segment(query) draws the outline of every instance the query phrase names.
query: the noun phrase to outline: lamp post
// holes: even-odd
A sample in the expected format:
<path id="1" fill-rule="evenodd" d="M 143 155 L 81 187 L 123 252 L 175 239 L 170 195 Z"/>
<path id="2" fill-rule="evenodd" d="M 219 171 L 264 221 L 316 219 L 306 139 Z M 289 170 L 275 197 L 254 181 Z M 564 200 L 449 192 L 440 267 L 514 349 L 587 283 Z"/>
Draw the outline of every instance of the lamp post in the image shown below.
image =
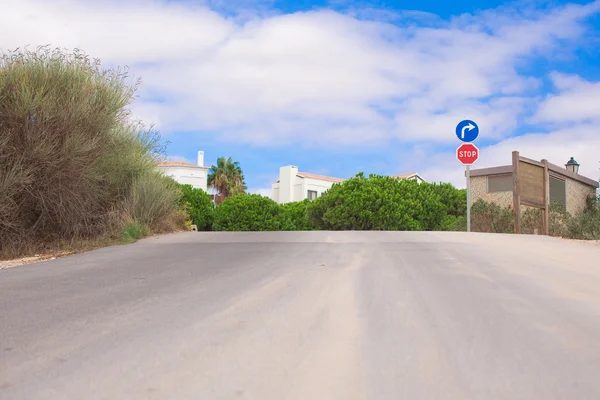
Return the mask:
<path id="1" fill-rule="evenodd" d="M 580 165 L 572 156 L 565 166 L 567 170 L 572 172 L 576 174 L 578 173 Z"/>

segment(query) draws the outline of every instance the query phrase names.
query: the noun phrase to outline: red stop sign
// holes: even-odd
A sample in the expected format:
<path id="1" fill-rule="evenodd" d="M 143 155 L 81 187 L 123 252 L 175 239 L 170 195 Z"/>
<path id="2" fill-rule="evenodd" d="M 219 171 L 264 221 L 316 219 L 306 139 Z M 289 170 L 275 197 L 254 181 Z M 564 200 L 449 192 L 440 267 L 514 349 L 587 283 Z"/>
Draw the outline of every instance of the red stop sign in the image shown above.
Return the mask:
<path id="1" fill-rule="evenodd" d="M 470 143 L 464 143 L 458 147 L 456 154 L 457 159 L 464 165 L 471 165 L 475 163 L 479 157 L 479 149 L 474 145 Z"/>

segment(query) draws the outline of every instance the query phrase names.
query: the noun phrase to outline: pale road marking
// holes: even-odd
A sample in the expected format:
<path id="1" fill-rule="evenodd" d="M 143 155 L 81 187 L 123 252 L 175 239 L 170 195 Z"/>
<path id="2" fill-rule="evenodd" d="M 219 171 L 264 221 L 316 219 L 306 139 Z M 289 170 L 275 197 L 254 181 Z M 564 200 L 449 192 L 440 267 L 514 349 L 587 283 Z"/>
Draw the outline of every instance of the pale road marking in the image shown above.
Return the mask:
<path id="1" fill-rule="evenodd" d="M 365 267 L 366 251 L 362 250 L 354 256 L 352 262 L 345 267 L 338 270 L 332 269 L 327 271 L 328 278 L 323 277 L 324 282 L 337 284 L 323 292 L 320 301 L 328 306 L 321 333 L 312 350 L 299 366 L 296 372 L 296 377 L 289 390 L 295 396 L 286 398 L 302 400 L 307 399 L 343 399 L 352 400 L 367 399 L 366 395 L 364 378 L 361 373 L 362 369 L 359 353 L 364 339 L 364 330 L 358 318 L 357 285 L 361 268 Z"/>
<path id="2" fill-rule="evenodd" d="M 366 260 L 364 250 L 356 254 L 347 265 L 310 266 L 287 273 L 245 295 L 224 310 L 197 323 L 189 330 L 198 333 L 199 337 L 216 338 L 206 342 L 174 342 L 168 358 L 161 362 L 162 367 L 150 380 L 154 382 L 153 391 L 158 395 L 167 393 L 179 399 L 208 398 L 217 399 L 238 396 L 249 398 L 313 399 L 318 400 L 340 399 L 355 400 L 367 399 L 359 356 L 363 338 L 363 329 L 358 318 L 356 293 L 358 275 Z M 217 378 L 225 371 L 236 379 L 237 387 L 230 387 Z M 245 359 L 244 365 L 238 362 L 239 354 L 253 354 Z M 212 365 L 211 370 L 203 370 L 203 365 Z M 272 312 L 263 312 L 270 307 Z M 198 387 L 204 388 L 199 394 Z M 278 332 L 275 337 L 270 332 Z"/>

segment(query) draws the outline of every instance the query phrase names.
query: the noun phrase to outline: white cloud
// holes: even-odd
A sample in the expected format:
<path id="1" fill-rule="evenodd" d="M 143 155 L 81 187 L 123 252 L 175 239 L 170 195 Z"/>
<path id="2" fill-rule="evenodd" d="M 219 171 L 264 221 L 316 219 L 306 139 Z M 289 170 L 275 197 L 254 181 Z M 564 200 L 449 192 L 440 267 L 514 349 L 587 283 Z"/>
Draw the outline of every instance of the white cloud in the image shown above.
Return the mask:
<path id="1" fill-rule="evenodd" d="M 548 13 L 531 10 L 518 13 L 511 7 L 456 18 L 448 23 L 435 19 L 432 27 L 419 27 L 413 24 L 394 25 L 323 10 L 285 15 L 263 12 L 246 12 L 243 17 L 225 17 L 205 7 L 185 3 L 133 0 L 101 2 L 78 0 L 0 0 L 0 49 L 49 44 L 54 47 L 80 48 L 110 65 L 130 65 L 132 74 L 144 78 L 135 112 L 165 133 L 176 130 L 194 132 L 213 130 L 224 140 L 266 146 L 299 144 L 331 147 L 385 144 L 393 135 L 404 141 L 447 141 L 457 120 L 465 117 L 476 118 L 491 138 L 508 137 L 535 99 L 529 95 L 538 85 L 537 79 L 517 73 L 517 66 L 531 53 L 549 54 L 558 44 L 557 40 L 574 39 L 583 34 L 581 19 L 599 10 L 600 2 L 557 8 Z M 540 118 L 552 114 L 552 99 L 547 99 L 548 111 L 540 110 Z M 393 18 L 410 18 L 401 13 Z"/>
<path id="2" fill-rule="evenodd" d="M 191 164 L 196 165 L 196 162 L 184 156 L 178 155 L 168 155 L 166 158 L 167 161 L 184 162 Z"/>
<path id="3" fill-rule="evenodd" d="M 271 198 L 272 194 L 272 189 L 270 188 L 249 188 L 246 193 L 257 194 L 270 198 Z"/>
<path id="4" fill-rule="evenodd" d="M 483 168 L 504 165 L 510 165 L 512 161 L 512 151 L 519 151 L 520 155 L 532 159 L 539 160 L 546 159 L 551 163 L 562 166 L 573 156 L 581 165 L 579 173 L 592 179 L 600 179 L 600 156 L 597 150 L 600 146 L 599 126 L 595 124 L 580 124 L 575 126 L 546 133 L 532 133 L 508 139 L 491 146 L 480 148 L 480 158 L 472 168 Z M 433 166 L 422 171 L 422 176 L 430 181 L 441 181 L 450 182 L 460 187 L 465 187 L 464 167 L 459 164 L 455 157 L 455 153 L 436 154 L 430 161 Z"/>
<path id="5" fill-rule="evenodd" d="M 575 75 L 567 75 L 555 73 L 551 77 L 556 88 L 560 90 L 559 94 L 548 96 L 540 105 L 532 120 L 536 122 L 565 123 L 565 122 L 596 121 L 600 122 L 600 82 L 588 82 Z"/>

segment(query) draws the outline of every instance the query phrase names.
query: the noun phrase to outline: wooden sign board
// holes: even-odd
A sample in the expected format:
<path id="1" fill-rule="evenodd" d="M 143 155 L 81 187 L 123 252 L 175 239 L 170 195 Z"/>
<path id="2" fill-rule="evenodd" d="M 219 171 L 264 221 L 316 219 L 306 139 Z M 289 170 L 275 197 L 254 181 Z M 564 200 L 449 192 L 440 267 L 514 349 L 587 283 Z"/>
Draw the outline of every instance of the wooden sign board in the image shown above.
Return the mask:
<path id="1" fill-rule="evenodd" d="M 544 234 L 549 235 L 549 208 L 548 210 L 549 183 L 548 164 L 546 159 L 540 162 L 519 156 L 519 154 L 516 150 L 513 154 L 513 195 L 514 221 L 514 229 L 515 233 L 520 233 L 521 229 L 520 222 L 521 218 L 520 205 L 524 205 L 532 207 L 543 209 L 543 220 L 542 222 Z"/>
<path id="2" fill-rule="evenodd" d="M 521 157 L 519 161 L 520 165 L 518 170 L 519 176 L 518 178 L 519 184 L 521 204 L 544 209 L 544 168 L 542 164 L 537 162 L 531 162 Z"/>

